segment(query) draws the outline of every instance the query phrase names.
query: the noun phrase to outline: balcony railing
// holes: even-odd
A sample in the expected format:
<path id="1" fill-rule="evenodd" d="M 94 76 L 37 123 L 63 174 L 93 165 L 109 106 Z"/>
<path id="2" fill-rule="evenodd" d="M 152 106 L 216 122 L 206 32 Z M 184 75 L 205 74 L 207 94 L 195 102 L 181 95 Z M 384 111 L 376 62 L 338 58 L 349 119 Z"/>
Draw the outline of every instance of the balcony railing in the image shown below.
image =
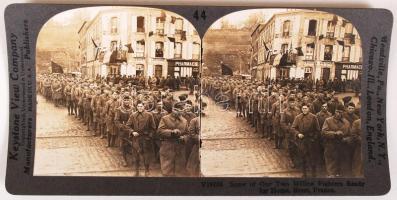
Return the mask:
<path id="1" fill-rule="evenodd" d="M 349 62 L 350 61 L 350 57 L 342 57 L 342 62 Z"/>
<path id="2" fill-rule="evenodd" d="M 141 27 L 138 27 L 137 30 L 137 32 L 145 32 L 145 28 Z"/>
<path id="3" fill-rule="evenodd" d="M 182 58 L 182 54 L 174 54 L 174 58 Z"/>

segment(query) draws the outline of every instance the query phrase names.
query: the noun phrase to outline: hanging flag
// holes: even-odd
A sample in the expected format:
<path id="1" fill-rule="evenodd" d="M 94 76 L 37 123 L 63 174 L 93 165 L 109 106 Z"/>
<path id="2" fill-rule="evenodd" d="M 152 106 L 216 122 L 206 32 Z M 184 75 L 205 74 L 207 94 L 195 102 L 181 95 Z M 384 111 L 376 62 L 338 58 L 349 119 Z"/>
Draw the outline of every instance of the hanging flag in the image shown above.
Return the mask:
<path id="1" fill-rule="evenodd" d="M 265 63 L 268 62 L 268 61 L 270 57 L 271 51 L 268 51 L 266 55 L 265 62 Z"/>
<path id="2" fill-rule="evenodd" d="M 350 34 L 350 42 L 351 44 L 355 44 L 355 35 L 354 34 Z"/>
<path id="3" fill-rule="evenodd" d="M 347 21 L 346 20 L 342 20 L 342 27 L 345 27 L 347 23 Z"/>
<path id="4" fill-rule="evenodd" d="M 182 41 L 186 41 L 187 40 L 186 37 L 186 31 L 182 31 L 181 35 L 181 39 Z"/>
<path id="5" fill-rule="evenodd" d="M 174 24 L 176 20 L 176 17 L 172 16 L 171 17 L 171 23 L 173 23 Z"/>
<path id="6" fill-rule="evenodd" d="M 95 42 L 93 38 L 91 37 L 92 42 L 95 48 L 99 47 L 98 46 Z"/>
<path id="7" fill-rule="evenodd" d="M 95 59 L 93 60 L 97 60 L 100 49 L 101 48 L 97 48 L 96 50 Z"/>
<path id="8" fill-rule="evenodd" d="M 130 53 L 134 53 L 134 51 L 130 42 L 129 44 L 124 45 L 128 48 L 128 51 L 126 52 Z"/>
<path id="9" fill-rule="evenodd" d="M 337 39 L 338 44 L 344 46 L 344 41 L 338 40 Z"/>
<path id="10" fill-rule="evenodd" d="M 52 61 L 51 62 L 51 67 L 52 73 L 63 73 L 63 67 L 60 65 Z"/>
<path id="11" fill-rule="evenodd" d="M 229 66 L 225 64 L 221 64 L 221 74 L 224 75 L 228 75 L 233 76 L 233 70 Z"/>
<path id="12" fill-rule="evenodd" d="M 264 46 L 267 52 L 268 50 L 269 52 L 269 48 L 266 46 L 266 44 L 264 40 L 262 41 Z"/>
<path id="13" fill-rule="evenodd" d="M 168 37 L 168 40 L 171 42 L 175 42 L 175 38 L 171 37 Z"/>
<path id="14" fill-rule="evenodd" d="M 294 49 L 298 50 L 297 51 L 297 55 L 300 56 L 304 56 L 304 54 L 302 50 L 302 47 L 298 47 Z"/>
<path id="15" fill-rule="evenodd" d="M 334 15 L 332 20 L 331 23 L 335 26 L 337 24 L 338 18 L 336 15 Z"/>

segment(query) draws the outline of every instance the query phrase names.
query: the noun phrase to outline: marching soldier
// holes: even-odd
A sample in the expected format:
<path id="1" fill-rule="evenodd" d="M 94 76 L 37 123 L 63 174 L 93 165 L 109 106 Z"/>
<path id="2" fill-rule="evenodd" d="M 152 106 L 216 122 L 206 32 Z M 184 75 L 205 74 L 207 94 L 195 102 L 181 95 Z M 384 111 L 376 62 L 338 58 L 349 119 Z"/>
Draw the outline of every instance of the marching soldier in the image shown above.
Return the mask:
<path id="1" fill-rule="evenodd" d="M 191 150 L 188 155 L 187 160 L 186 169 L 188 173 L 188 175 L 193 176 L 199 176 L 200 170 L 200 162 L 199 147 L 199 143 L 200 123 L 200 118 L 198 117 L 194 117 L 191 121 L 188 128 L 188 133 L 189 133 L 185 138 L 185 143 L 188 143 L 188 140 L 192 145 L 192 146 Z"/>
<path id="2" fill-rule="evenodd" d="M 112 147 L 115 146 L 116 139 L 117 135 L 117 133 L 115 129 L 114 119 L 115 117 L 115 110 L 118 106 L 117 107 L 118 101 L 117 103 L 118 96 L 116 92 L 112 94 L 112 97 L 106 103 L 105 107 L 106 121 L 106 129 L 107 133 L 108 147 Z"/>
<path id="3" fill-rule="evenodd" d="M 116 110 L 115 117 L 114 122 L 115 120 L 115 127 L 117 131 L 118 135 L 120 139 L 120 147 L 122 151 L 124 162 L 124 166 L 128 165 L 127 155 L 131 146 L 131 140 L 129 140 L 129 127 L 126 125 L 129 118 L 133 111 L 133 107 L 131 103 L 131 99 L 129 95 L 127 94 L 122 97 L 122 104 Z"/>
<path id="4" fill-rule="evenodd" d="M 321 109 L 316 115 L 319 122 L 320 128 L 322 128 L 325 120 L 328 118 L 332 116 L 332 114 L 328 111 L 328 107 L 327 103 L 324 103 L 321 107 Z"/>
<path id="5" fill-rule="evenodd" d="M 342 161 L 341 157 L 344 153 L 341 148 L 343 139 L 348 137 L 350 133 L 350 124 L 347 120 L 343 118 L 344 106 L 339 104 L 338 107 L 336 107 L 334 115 L 331 117 L 326 119 L 323 125 L 322 130 L 322 135 L 324 143 L 324 154 L 327 176 L 330 177 L 339 177 L 343 175 L 341 164 L 342 166 Z"/>
<path id="6" fill-rule="evenodd" d="M 132 151 L 134 162 L 135 168 L 135 172 L 134 176 L 139 176 L 140 157 L 142 156 L 145 169 L 145 177 L 150 175 L 149 167 L 151 155 L 153 155 L 152 137 L 156 129 L 154 120 L 152 114 L 146 111 L 143 103 L 138 103 L 137 108 L 137 112 L 132 113 L 129 118 L 126 125 L 129 129 L 130 136 L 132 141 Z"/>
<path id="7" fill-rule="evenodd" d="M 70 85 L 70 83 L 66 84 L 66 85 L 64 89 L 64 94 L 65 98 L 68 111 L 68 115 L 74 115 L 73 110 L 72 93 L 72 89 Z"/>
<path id="8" fill-rule="evenodd" d="M 353 177 L 363 177 L 363 162 L 361 145 L 362 143 L 361 134 L 362 136 L 361 123 L 361 119 L 358 119 L 354 121 L 352 126 L 351 133 L 354 138 L 354 143 L 353 141 L 354 149 L 353 147 L 352 167 L 352 173 Z"/>
<path id="9" fill-rule="evenodd" d="M 296 143 L 295 133 L 292 128 L 292 125 L 296 117 L 300 113 L 299 109 L 295 106 L 295 99 L 290 97 L 288 100 L 288 108 L 285 109 L 281 115 L 281 120 L 280 125 L 284 132 L 286 137 L 289 156 L 291 160 L 292 164 L 292 168 L 294 168 L 298 167 L 300 163 L 299 160 L 299 154 L 298 147 Z"/>
<path id="10" fill-rule="evenodd" d="M 316 172 L 318 156 L 319 135 L 320 129 L 318 121 L 315 115 L 309 112 L 309 107 L 304 104 L 301 108 L 302 113 L 297 116 L 294 121 L 291 127 L 297 142 L 300 151 L 300 155 L 302 163 L 302 167 L 303 177 L 307 177 L 308 170 L 313 178 L 317 176 Z"/>
<path id="11" fill-rule="evenodd" d="M 186 167 L 185 146 L 181 142 L 181 136 L 186 135 L 188 127 L 187 120 L 183 118 L 181 114 L 183 110 L 183 103 L 176 103 L 173 108 L 171 113 L 163 117 L 160 121 L 158 132 L 161 141 L 160 150 L 161 171 L 164 176 L 182 176 L 186 174 L 185 165 Z"/>
<path id="12" fill-rule="evenodd" d="M 168 112 L 167 111 L 163 109 L 163 102 L 161 101 L 160 100 L 157 104 L 156 109 L 154 109 L 151 113 L 153 116 L 155 123 L 156 130 L 158 129 L 160 121 L 162 117 L 168 114 Z M 157 133 L 153 135 L 154 153 L 155 160 L 158 162 L 160 162 L 159 152 L 160 146 L 160 139 Z"/>
<path id="13" fill-rule="evenodd" d="M 281 148 L 284 138 L 284 133 L 280 126 L 280 124 L 281 116 L 282 112 L 286 107 L 284 99 L 285 98 L 283 94 L 280 94 L 279 98 L 277 102 L 273 103 L 272 108 L 272 119 L 273 131 L 275 142 L 275 147 L 273 148 L 277 149 Z"/>

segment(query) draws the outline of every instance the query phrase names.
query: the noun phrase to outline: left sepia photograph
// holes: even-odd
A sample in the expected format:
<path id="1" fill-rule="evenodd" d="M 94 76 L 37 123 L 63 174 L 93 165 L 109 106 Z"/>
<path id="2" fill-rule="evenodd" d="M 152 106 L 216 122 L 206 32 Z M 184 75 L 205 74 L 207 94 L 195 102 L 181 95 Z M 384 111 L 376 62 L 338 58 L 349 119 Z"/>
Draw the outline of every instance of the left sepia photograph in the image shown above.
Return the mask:
<path id="1" fill-rule="evenodd" d="M 36 97 L 37 101 L 34 170 L 34 176 L 94 176 L 161 177 L 169 176 L 190 177 L 200 176 L 199 141 L 200 119 L 199 89 L 201 58 L 201 38 L 190 22 L 181 16 L 165 10 L 141 7 L 121 7 L 107 6 L 74 9 L 60 13 L 52 17 L 42 28 L 37 39 L 36 54 Z"/>

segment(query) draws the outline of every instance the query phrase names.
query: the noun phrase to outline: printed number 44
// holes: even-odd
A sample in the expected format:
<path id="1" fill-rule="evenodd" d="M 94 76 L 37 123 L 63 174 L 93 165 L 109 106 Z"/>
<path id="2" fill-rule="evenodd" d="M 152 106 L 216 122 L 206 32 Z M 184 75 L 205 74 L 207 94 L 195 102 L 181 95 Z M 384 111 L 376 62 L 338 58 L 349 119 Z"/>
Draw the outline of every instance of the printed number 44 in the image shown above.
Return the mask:
<path id="1" fill-rule="evenodd" d="M 193 17 L 197 20 L 201 19 L 200 18 L 200 17 L 204 20 L 205 20 L 207 16 L 206 15 L 205 10 L 202 10 L 201 15 L 199 15 L 199 11 L 197 9 L 194 13 Z"/>

